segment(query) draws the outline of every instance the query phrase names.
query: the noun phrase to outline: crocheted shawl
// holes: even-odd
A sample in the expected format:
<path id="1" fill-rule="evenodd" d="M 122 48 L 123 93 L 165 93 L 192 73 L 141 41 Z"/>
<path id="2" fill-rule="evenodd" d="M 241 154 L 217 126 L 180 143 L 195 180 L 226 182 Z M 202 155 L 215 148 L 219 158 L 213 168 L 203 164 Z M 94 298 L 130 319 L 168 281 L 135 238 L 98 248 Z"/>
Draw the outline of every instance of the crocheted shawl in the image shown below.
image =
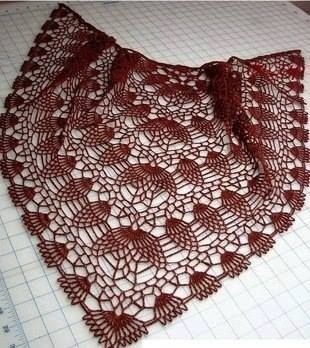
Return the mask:
<path id="1" fill-rule="evenodd" d="M 213 61 L 198 67 L 169 64 L 153 60 L 138 52 L 118 45 L 115 39 L 84 21 L 80 16 L 64 5 L 60 5 L 51 15 L 38 35 L 5 102 L 6 111 L 1 117 L 1 167 L 3 176 L 10 181 L 9 192 L 13 202 L 23 210 L 23 221 L 30 233 L 36 236 L 39 250 L 48 267 L 56 267 L 59 272 L 59 283 L 73 305 L 80 305 L 85 312 L 83 319 L 104 348 L 117 348 L 134 342 L 147 333 L 150 325 L 157 322 L 165 325 L 187 309 L 187 303 L 194 298 L 202 300 L 219 290 L 224 278 L 237 276 L 249 267 L 252 256 L 263 256 L 273 245 L 277 234 L 286 231 L 294 220 L 293 215 L 304 203 L 304 187 L 309 184 L 309 173 L 306 168 L 310 153 L 305 147 L 308 135 L 304 127 L 307 120 L 302 94 L 303 88 L 304 60 L 299 49 L 243 59 L 233 56 L 226 61 Z"/>

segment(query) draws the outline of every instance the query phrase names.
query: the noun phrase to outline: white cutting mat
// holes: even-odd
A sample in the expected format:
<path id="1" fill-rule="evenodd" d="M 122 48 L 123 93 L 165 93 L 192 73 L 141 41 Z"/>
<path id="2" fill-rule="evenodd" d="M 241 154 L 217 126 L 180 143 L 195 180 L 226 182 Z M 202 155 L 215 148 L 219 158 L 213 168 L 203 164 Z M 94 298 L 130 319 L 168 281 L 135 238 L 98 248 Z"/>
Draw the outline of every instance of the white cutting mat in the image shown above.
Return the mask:
<path id="1" fill-rule="evenodd" d="M 270 2 L 242 3 L 196 2 L 88 3 L 69 3 L 69 5 L 94 25 L 115 37 L 120 45 L 138 50 L 151 58 L 164 62 L 196 66 L 212 60 L 226 60 L 232 55 L 247 58 L 278 51 L 301 48 L 306 60 L 305 97 L 309 101 L 310 79 L 310 18 L 300 10 L 288 3 Z M 302 211 L 297 214 L 294 226 L 286 233 L 278 237 L 276 246 L 263 258 L 253 257 L 250 269 L 236 279 L 227 279 L 218 293 L 207 300 L 190 303 L 188 311 L 165 328 L 157 324 L 149 329 L 150 334 L 133 347 L 142 347 L 145 340 L 167 338 L 310 338 L 310 204 L 309 199 Z M 0 308 L 0 348 L 32 347 L 56 348 L 81 347 L 98 347 L 97 342 L 81 319 L 82 311 L 76 306 L 72 306 L 56 283 L 57 274 L 55 270 L 46 268 L 36 249 L 36 240 L 29 235 L 21 223 L 19 211 L 13 205 L 7 194 L 5 181 L 0 178 L 0 263 L 3 279 L 0 283 L 0 297 L 6 297 L 7 304 Z M 46 3 L 13 3 L 0 5 L 0 99 L 2 105 L 34 39 L 50 12 L 58 4 Z M 14 320 L 6 327 L 7 311 Z M 10 301 L 15 305 L 10 308 Z"/>

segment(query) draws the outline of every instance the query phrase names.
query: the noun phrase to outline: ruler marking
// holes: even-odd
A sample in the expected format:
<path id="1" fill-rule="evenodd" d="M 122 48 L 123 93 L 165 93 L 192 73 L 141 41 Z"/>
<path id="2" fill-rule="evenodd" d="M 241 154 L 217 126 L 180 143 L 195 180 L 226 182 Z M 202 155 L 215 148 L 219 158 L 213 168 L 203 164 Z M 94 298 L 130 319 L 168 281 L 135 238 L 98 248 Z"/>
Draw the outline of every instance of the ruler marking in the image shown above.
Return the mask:
<path id="1" fill-rule="evenodd" d="M 0 305 L 1 309 L 0 313 L 1 331 L 0 335 L 4 342 L 7 342 L 7 347 L 9 348 L 26 347 L 30 347 L 27 341 L 26 336 L 13 303 L 12 299 L 7 287 L 3 276 L 0 270 L 0 283 L 1 301 Z M 15 342 L 11 341 L 12 337 Z M 3 348 L 6 346 L 3 344 Z"/>

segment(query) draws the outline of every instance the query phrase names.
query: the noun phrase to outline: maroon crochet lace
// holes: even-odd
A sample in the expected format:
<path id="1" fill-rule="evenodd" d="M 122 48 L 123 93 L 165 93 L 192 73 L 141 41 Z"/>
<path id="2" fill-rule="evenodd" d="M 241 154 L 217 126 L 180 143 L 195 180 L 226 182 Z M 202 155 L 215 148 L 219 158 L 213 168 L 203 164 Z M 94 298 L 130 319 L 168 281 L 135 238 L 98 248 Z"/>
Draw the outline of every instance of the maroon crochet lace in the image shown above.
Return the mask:
<path id="1" fill-rule="evenodd" d="M 1 117 L 2 138 L 1 145 L 3 176 L 10 181 L 9 192 L 14 203 L 24 210 L 23 220 L 31 234 L 38 238 L 38 247 L 48 267 L 56 267 L 60 273 L 59 282 L 73 304 L 79 304 L 85 311 L 84 320 L 105 348 L 120 347 L 132 343 L 148 332 L 148 326 L 156 322 L 166 324 L 186 310 L 188 301 L 194 298 L 202 300 L 218 290 L 224 277 L 236 277 L 249 266 L 251 255 L 263 255 L 273 246 L 275 234 L 285 232 L 293 222 L 293 215 L 304 203 L 304 187 L 309 184 L 309 174 L 306 167 L 310 152 L 304 147 L 309 135 L 304 127 L 307 117 L 302 97 L 304 65 L 300 50 L 293 50 L 244 59 L 233 56 L 227 62 L 213 61 L 198 67 L 168 64 L 155 61 L 136 51 L 118 46 L 115 39 L 90 25 L 68 7 L 61 5 L 52 14 L 37 37 L 5 103 L 7 111 Z"/>

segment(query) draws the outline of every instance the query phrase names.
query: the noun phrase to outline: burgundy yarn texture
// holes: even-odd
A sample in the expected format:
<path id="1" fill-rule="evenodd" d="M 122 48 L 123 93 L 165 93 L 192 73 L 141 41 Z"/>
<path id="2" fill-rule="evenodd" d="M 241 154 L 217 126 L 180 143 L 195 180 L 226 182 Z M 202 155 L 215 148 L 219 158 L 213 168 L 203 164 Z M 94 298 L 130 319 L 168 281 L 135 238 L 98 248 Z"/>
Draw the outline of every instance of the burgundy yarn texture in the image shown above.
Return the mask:
<path id="1" fill-rule="evenodd" d="M 261 256 L 274 246 L 276 235 L 287 230 L 293 224 L 295 211 L 302 208 L 304 201 L 304 189 L 309 183 L 307 139 L 305 102 L 301 96 L 303 90 L 304 60 L 299 49 L 280 52 L 244 59 L 233 56 L 226 61 L 214 61 L 195 67 L 157 62 L 134 50 L 122 47 L 110 36 L 87 23 L 66 5 L 58 5 L 38 35 L 5 102 L 6 112 L 1 115 L 1 168 L 3 176 L 9 180 L 9 192 L 14 204 L 23 210 L 23 221 L 29 232 L 37 238 L 39 250 L 48 267 L 56 267 L 59 272 L 59 283 L 73 305 L 81 306 L 85 312 L 83 319 L 104 348 L 125 347 L 147 334 L 149 325 L 158 322 L 164 325 L 185 312 L 191 299 L 203 300 L 219 290 L 224 277 L 235 277 L 248 268 L 253 255 Z"/>

